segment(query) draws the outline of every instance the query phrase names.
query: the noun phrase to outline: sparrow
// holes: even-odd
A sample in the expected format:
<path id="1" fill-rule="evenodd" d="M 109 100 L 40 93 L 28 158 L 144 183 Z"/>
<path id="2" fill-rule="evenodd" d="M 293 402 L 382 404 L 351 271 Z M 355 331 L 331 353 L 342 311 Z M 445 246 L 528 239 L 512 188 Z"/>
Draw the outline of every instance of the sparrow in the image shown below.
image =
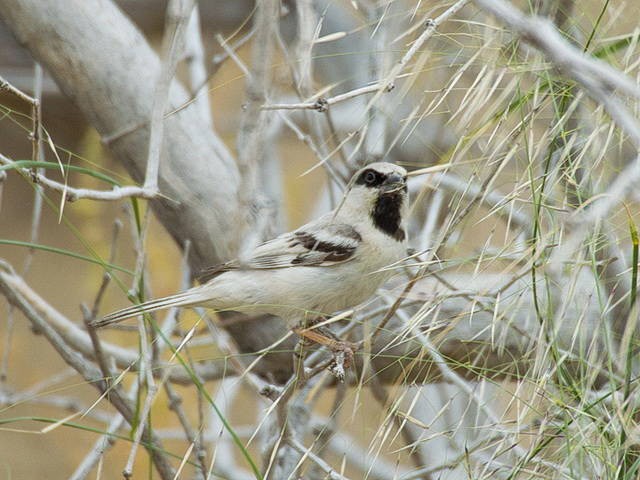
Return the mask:
<path id="1" fill-rule="evenodd" d="M 346 367 L 350 361 L 353 353 L 348 342 L 341 342 L 325 329 L 307 328 L 315 318 L 315 323 L 338 311 L 353 307 L 372 297 L 380 285 L 394 274 L 394 267 L 406 257 L 407 243 L 405 223 L 408 211 L 407 170 L 392 163 L 379 162 L 370 164 L 356 172 L 350 181 L 341 204 L 334 210 L 291 232 L 283 234 L 258 246 L 242 261 L 234 260 L 204 270 L 200 278 L 202 283 L 181 293 L 131 306 L 110 314 L 94 322 L 93 327 L 102 327 L 145 313 L 173 307 L 199 306 L 219 311 L 231 310 L 251 314 L 271 314 L 283 318 L 295 333 L 313 342 L 323 344 L 333 350 L 346 352 Z"/>

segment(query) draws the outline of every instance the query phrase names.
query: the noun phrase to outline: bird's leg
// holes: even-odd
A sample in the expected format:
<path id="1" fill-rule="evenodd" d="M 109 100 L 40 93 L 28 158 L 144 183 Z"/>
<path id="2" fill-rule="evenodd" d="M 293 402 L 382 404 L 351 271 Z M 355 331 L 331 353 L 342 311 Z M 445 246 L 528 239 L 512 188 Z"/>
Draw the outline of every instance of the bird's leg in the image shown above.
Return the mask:
<path id="1" fill-rule="evenodd" d="M 301 373 L 304 373 L 304 362 L 306 354 L 305 350 L 309 345 L 308 340 L 302 337 L 298 341 L 294 349 L 293 356 L 293 367 L 294 375 L 299 378 L 301 377 Z"/>
<path id="2" fill-rule="evenodd" d="M 349 368 L 353 360 L 355 345 L 350 342 L 344 341 L 338 338 L 328 327 L 316 325 L 322 318 L 318 318 L 311 322 L 307 321 L 303 326 L 294 327 L 293 331 L 303 339 L 325 346 L 330 349 L 333 354 L 333 363 L 329 366 L 329 370 L 341 381 L 344 381 L 345 369 Z"/>

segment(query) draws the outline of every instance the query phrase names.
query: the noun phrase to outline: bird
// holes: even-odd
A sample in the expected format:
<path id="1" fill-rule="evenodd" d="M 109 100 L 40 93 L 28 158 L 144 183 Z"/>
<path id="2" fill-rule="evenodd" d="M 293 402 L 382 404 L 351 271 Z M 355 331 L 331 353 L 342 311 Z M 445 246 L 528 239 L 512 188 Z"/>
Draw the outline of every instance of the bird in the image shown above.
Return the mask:
<path id="1" fill-rule="evenodd" d="M 386 162 L 374 162 L 357 171 L 349 182 L 342 201 L 335 209 L 300 227 L 257 246 L 241 260 L 234 260 L 205 269 L 200 276 L 201 283 L 178 294 L 152 300 L 116 311 L 92 322 L 94 328 L 104 327 L 141 314 L 173 307 L 192 307 L 199 306 L 219 311 L 231 310 L 251 314 L 271 314 L 283 318 L 294 332 L 306 339 L 329 347 L 335 353 L 346 353 L 345 367 L 349 364 L 353 355 L 352 345 L 341 341 L 325 329 L 317 329 L 308 327 L 337 312 L 359 305 L 373 296 L 378 288 L 394 274 L 395 267 L 406 257 L 407 249 L 406 223 L 408 211 L 407 171 L 401 166 Z"/>

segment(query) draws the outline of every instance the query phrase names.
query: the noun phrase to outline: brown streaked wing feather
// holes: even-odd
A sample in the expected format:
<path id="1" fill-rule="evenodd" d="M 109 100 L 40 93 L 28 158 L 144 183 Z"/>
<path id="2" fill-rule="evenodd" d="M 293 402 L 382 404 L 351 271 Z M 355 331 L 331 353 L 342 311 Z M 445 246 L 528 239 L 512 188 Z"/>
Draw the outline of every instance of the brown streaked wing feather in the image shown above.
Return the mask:
<path id="1" fill-rule="evenodd" d="M 200 282 L 206 282 L 224 272 L 241 268 L 248 269 L 271 269 L 301 266 L 328 266 L 345 262 L 352 259 L 361 240 L 359 233 L 351 225 L 327 223 L 327 224 L 312 224 L 303 226 L 299 230 L 285 234 L 259 245 L 253 252 L 251 257 L 241 264 L 236 260 L 208 268 L 202 271 L 199 277 Z"/>
<path id="2" fill-rule="evenodd" d="M 202 269 L 197 275 L 197 279 L 199 283 L 205 283 L 223 273 L 227 271 L 233 270 L 238 268 L 239 266 L 238 262 L 234 260 Z"/>

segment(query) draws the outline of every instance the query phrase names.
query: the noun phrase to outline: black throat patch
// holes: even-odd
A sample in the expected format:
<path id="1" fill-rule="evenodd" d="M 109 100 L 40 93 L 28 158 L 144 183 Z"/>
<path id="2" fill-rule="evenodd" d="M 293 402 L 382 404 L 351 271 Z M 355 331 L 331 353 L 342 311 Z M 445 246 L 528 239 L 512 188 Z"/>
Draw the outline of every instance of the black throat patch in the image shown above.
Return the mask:
<path id="1" fill-rule="evenodd" d="M 405 237 L 405 231 L 400 227 L 401 217 L 401 210 L 404 198 L 402 194 L 397 194 L 380 195 L 376 201 L 375 205 L 371 214 L 375 226 L 384 233 L 399 241 L 404 241 Z"/>

